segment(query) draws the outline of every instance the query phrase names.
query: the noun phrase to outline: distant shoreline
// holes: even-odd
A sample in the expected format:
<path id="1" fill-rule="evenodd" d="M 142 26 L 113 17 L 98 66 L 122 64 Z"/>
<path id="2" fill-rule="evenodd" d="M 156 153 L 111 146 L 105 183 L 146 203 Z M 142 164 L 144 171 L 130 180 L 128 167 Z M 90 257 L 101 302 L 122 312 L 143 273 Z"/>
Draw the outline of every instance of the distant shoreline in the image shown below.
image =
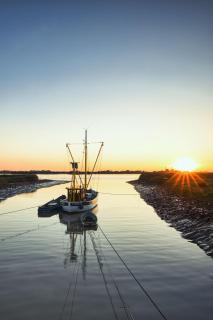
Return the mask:
<path id="1" fill-rule="evenodd" d="M 43 170 L 39 170 L 21 171 L 3 170 L 2 171 L 1 169 L 0 174 L 70 174 L 73 172 L 69 171 L 59 171 Z M 141 174 L 142 171 L 140 170 L 114 170 L 116 171 L 110 170 L 103 170 L 101 171 L 96 171 L 92 174 Z M 80 174 L 84 174 L 84 171 L 79 171 Z M 90 170 L 89 172 L 88 170 L 88 174 L 91 174 Z"/>

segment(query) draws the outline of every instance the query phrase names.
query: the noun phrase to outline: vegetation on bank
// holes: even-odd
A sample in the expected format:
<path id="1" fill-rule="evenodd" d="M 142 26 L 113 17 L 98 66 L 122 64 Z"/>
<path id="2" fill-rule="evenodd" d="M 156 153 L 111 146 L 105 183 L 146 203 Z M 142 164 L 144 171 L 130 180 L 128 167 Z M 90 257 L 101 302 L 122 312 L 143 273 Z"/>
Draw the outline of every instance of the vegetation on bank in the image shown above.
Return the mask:
<path id="1" fill-rule="evenodd" d="M 38 176 L 35 174 L 3 174 L 5 175 L 0 175 L 0 189 L 4 189 L 9 187 L 13 187 L 19 185 L 24 185 L 28 184 L 37 183 L 39 182 Z"/>
<path id="2" fill-rule="evenodd" d="M 187 199 L 203 202 L 203 204 L 209 206 L 213 207 L 213 173 L 203 172 L 198 173 L 192 172 L 184 172 L 169 170 L 164 171 L 142 172 L 137 182 L 141 184 L 148 185 L 159 186 L 165 189 L 169 192 L 183 197 Z"/>

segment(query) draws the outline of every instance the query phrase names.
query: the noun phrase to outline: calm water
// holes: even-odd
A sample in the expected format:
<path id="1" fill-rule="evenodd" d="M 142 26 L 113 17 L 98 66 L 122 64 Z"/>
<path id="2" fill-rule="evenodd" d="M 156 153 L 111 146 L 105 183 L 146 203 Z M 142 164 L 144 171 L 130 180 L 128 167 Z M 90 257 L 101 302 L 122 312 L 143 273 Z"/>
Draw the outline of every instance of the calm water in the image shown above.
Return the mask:
<path id="1" fill-rule="evenodd" d="M 73 234 L 72 223 L 68 227 L 66 216 L 55 215 L 48 218 L 38 218 L 36 207 L 28 210 L 7 214 L 0 216 L 0 320 L 67 319 L 163 319 L 159 313 L 126 269 L 102 234 L 100 230 L 83 232 L 76 230 Z M 213 260 L 207 256 L 195 245 L 182 238 L 180 233 L 171 228 L 157 216 L 152 208 L 146 204 L 126 181 L 136 179 L 136 175 L 106 175 L 101 177 L 99 185 L 100 194 L 97 215 L 99 224 L 111 242 L 137 278 L 164 314 L 167 319 L 212 319 L 213 309 L 212 299 L 213 295 Z M 0 213 L 8 212 L 41 204 L 64 193 L 65 184 L 10 198 L 0 204 Z M 111 195 L 102 193 L 130 193 L 134 195 Z"/>

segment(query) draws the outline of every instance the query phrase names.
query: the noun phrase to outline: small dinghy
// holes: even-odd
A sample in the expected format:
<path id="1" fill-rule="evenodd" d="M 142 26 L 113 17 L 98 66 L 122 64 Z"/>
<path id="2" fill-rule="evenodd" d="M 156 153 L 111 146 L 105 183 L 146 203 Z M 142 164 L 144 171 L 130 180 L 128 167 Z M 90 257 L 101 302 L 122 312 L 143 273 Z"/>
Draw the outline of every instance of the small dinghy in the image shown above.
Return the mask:
<path id="1" fill-rule="evenodd" d="M 81 215 L 81 222 L 84 227 L 89 227 L 98 225 L 97 224 L 97 219 L 96 215 L 90 212 L 86 213 L 85 213 Z"/>
<path id="2" fill-rule="evenodd" d="M 57 213 L 60 208 L 60 201 L 67 197 L 64 196 L 66 195 L 63 195 L 46 203 L 38 208 L 38 215 L 41 217 L 49 217 Z"/>

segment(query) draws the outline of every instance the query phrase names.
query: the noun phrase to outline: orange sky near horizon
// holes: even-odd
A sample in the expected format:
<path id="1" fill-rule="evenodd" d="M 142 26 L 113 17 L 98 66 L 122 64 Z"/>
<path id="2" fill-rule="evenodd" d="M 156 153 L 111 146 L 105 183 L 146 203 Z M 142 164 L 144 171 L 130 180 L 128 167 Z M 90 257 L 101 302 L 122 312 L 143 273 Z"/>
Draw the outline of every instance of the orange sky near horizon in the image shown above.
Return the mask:
<path id="1" fill-rule="evenodd" d="M 15 161 L 11 158 L 5 161 L 1 159 L 0 166 L 0 170 L 18 170 L 22 171 L 27 170 L 43 170 L 62 171 L 66 171 L 70 170 L 69 163 L 67 157 L 62 158 L 57 160 L 46 159 L 41 157 L 38 159 L 32 159 L 29 157 L 21 158 L 21 154 Z M 98 169 L 105 170 L 143 170 L 147 171 L 162 170 L 169 168 L 171 168 L 172 164 L 179 158 L 172 157 L 169 161 L 165 159 L 161 159 L 157 160 L 156 158 L 150 159 L 140 159 L 131 162 L 126 159 L 120 159 L 110 160 L 105 154 L 105 159 L 103 159 L 100 168 L 100 162 L 98 165 Z M 198 166 L 194 171 L 206 171 L 213 172 L 213 161 L 208 162 L 208 158 L 204 158 L 200 160 L 195 159 Z"/>
<path id="2" fill-rule="evenodd" d="M 200 124 L 200 112 L 189 117 L 184 117 L 174 109 L 172 115 L 176 115 L 174 124 L 171 120 L 171 114 L 164 114 L 160 122 L 157 118 L 156 114 L 160 112 L 162 117 L 162 108 L 159 112 L 156 108 L 155 113 L 156 120 L 153 117 L 152 111 L 147 111 L 144 119 L 143 113 L 139 111 L 130 118 L 128 113 L 122 117 L 122 122 L 118 121 L 119 114 L 114 113 L 114 121 L 110 121 L 110 115 L 104 119 L 99 116 L 95 117 L 97 122 L 88 131 L 88 141 L 104 141 L 101 170 L 163 170 L 170 167 L 179 157 L 186 157 L 190 158 L 198 164 L 197 171 L 213 171 L 213 158 L 211 132 L 211 119 L 212 111 L 205 115 L 205 123 Z M 78 122 L 71 128 L 67 125 L 55 130 L 56 126 L 55 119 L 49 121 L 50 126 L 47 131 L 46 124 L 42 123 L 31 122 L 32 130 L 20 122 L 20 129 L 15 132 L 11 130 L 13 133 L 0 142 L 0 148 L 1 152 L 0 161 L 0 170 L 69 170 L 69 157 L 65 146 L 66 142 L 82 142 L 84 135 L 84 129 L 78 127 Z M 99 145 L 95 145 L 89 144 L 88 149 L 90 162 L 94 161 Z M 74 154 L 79 162 L 82 160 L 82 144 L 78 147 L 72 146 Z M 69 119 L 64 119 L 64 123 L 68 125 Z M 202 130 L 198 130 L 201 125 Z M 41 130 L 36 130 L 37 126 Z"/>

